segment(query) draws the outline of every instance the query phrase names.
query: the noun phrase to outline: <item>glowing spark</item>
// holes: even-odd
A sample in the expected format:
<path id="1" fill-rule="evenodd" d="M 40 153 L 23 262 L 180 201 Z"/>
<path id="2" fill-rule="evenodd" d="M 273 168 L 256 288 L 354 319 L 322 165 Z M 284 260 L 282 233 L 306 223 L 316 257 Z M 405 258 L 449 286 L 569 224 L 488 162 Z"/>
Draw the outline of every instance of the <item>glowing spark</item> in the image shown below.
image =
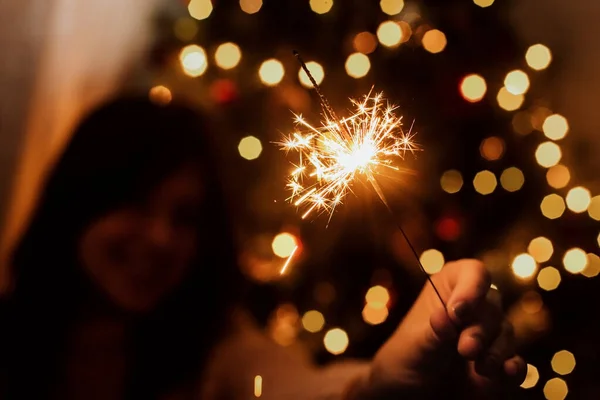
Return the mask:
<path id="1" fill-rule="evenodd" d="M 289 200 L 297 206 L 305 209 L 302 218 L 306 218 L 314 211 L 330 213 L 330 217 L 349 191 L 355 179 L 359 176 L 364 176 L 373 184 L 375 176 L 381 174 L 384 169 L 398 170 L 393 163 L 395 158 L 403 159 L 407 151 L 413 153 L 419 148 L 412 140 L 414 134 L 402 130 L 402 118 L 394 114 L 396 107 L 384 103 L 381 93 L 373 96 L 369 93 L 362 101 L 350 99 L 355 107 L 354 113 L 348 117 L 338 120 L 324 103 L 324 119 L 319 127 L 314 127 L 300 115 L 295 116 L 296 125 L 302 127 L 306 132 L 295 132 L 278 144 L 287 152 L 293 151 L 298 154 L 298 160 L 289 176 L 287 187 L 292 191 Z"/>
<path id="2" fill-rule="evenodd" d="M 280 272 L 280 275 L 283 275 L 287 269 L 292 259 L 298 248 L 298 246 L 295 246 L 283 266 Z"/>

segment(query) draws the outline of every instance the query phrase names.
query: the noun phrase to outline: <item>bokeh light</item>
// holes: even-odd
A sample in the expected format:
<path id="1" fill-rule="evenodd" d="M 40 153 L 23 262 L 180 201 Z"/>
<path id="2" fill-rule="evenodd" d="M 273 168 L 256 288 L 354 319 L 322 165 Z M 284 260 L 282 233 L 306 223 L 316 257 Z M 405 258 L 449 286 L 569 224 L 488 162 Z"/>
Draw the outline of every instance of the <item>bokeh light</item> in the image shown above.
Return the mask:
<path id="1" fill-rule="evenodd" d="M 511 192 L 515 192 L 521 189 L 525 181 L 524 175 L 522 171 L 515 167 L 509 167 L 503 171 L 500 177 L 500 182 L 502 186 L 506 191 Z"/>
<path id="2" fill-rule="evenodd" d="M 566 203 L 568 208 L 572 211 L 576 213 L 580 213 L 585 212 L 588 208 L 591 202 L 591 195 L 590 191 L 586 188 L 582 187 L 576 187 L 571 189 L 570 189 L 566 196 Z"/>
<path id="3" fill-rule="evenodd" d="M 537 70 L 542 70 L 548 67 L 552 60 L 552 56 L 551 52 L 549 48 L 542 44 L 537 44 L 530 46 L 526 52 L 525 58 L 527 63 L 532 69 Z"/>
<path id="4" fill-rule="evenodd" d="M 245 13 L 249 14 L 253 14 L 258 12 L 261 8 L 263 4 L 263 0 L 240 0 L 239 5 L 240 3 L 240 7 Z"/>
<path id="5" fill-rule="evenodd" d="M 492 161 L 497 160 L 501 158 L 504 152 L 505 145 L 504 144 L 504 140 L 496 136 L 492 136 L 483 140 L 480 146 L 480 152 L 481 156 L 487 160 Z"/>
<path id="6" fill-rule="evenodd" d="M 513 130 L 517 133 L 521 135 L 527 135 L 533 131 L 533 127 L 531 121 L 531 116 L 529 112 L 525 111 L 521 111 L 516 113 L 513 117 L 512 122 Z"/>
<path id="7" fill-rule="evenodd" d="M 474 4 L 478 5 L 480 7 L 485 8 L 491 6 L 494 2 L 494 0 L 473 0 Z"/>
<path id="8" fill-rule="evenodd" d="M 561 164 L 557 164 L 549 169 L 546 174 L 546 178 L 549 185 L 550 186 L 556 189 L 561 189 L 568 185 L 570 178 L 570 173 L 569 169 L 565 166 Z"/>
<path id="9" fill-rule="evenodd" d="M 349 339 L 347 333 L 343 329 L 339 328 L 333 328 L 326 333 L 323 340 L 326 350 L 330 353 L 334 355 L 339 355 L 345 352 L 349 344 Z"/>
<path id="10" fill-rule="evenodd" d="M 377 325 L 383 323 L 387 318 L 389 314 L 387 307 L 374 307 L 371 303 L 367 303 L 364 307 L 362 313 L 363 320 L 367 323 L 371 325 Z"/>
<path id="11" fill-rule="evenodd" d="M 559 140 L 564 138 L 567 134 L 569 130 L 569 125 L 567 119 L 563 116 L 559 114 L 554 114 L 549 116 L 544 120 L 542 128 L 545 136 L 552 140 Z"/>
<path id="12" fill-rule="evenodd" d="M 556 268 L 549 266 L 541 269 L 537 277 L 537 281 L 540 288 L 547 291 L 551 291 L 557 288 L 561 282 L 561 278 L 560 273 Z"/>
<path id="13" fill-rule="evenodd" d="M 325 319 L 322 313 L 316 310 L 310 310 L 305 313 L 302 318 L 302 324 L 305 330 L 309 332 L 314 333 L 318 332 L 322 330 L 325 324 Z"/>
<path id="14" fill-rule="evenodd" d="M 475 74 L 470 74 L 463 78 L 460 84 L 460 91 L 464 99 L 470 102 L 477 102 L 483 99 L 487 91 L 487 87 L 485 79 L 479 75 Z"/>
<path id="15" fill-rule="evenodd" d="M 491 171 L 485 170 L 477 173 L 473 181 L 474 188 L 479 194 L 485 195 L 493 193 L 497 185 L 497 180 L 494 174 Z"/>
<path id="16" fill-rule="evenodd" d="M 306 62 L 306 66 L 315 80 L 318 85 L 320 85 L 325 77 L 325 73 L 323 67 L 318 63 L 314 61 Z M 309 78 L 304 69 L 300 68 L 298 73 L 298 77 L 302 85 L 307 88 L 312 88 L 313 86 Z"/>
<path id="17" fill-rule="evenodd" d="M 578 248 L 573 248 L 568 250 L 565 254 L 563 258 L 563 263 L 565 270 L 573 274 L 578 274 L 585 270 L 588 263 L 587 255 L 582 249 Z"/>
<path id="18" fill-rule="evenodd" d="M 318 14 L 324 14 L 330 11 L 333 5 L 333 0 L 310 0 L 309 3 L 310 7 L 312 11 Z"/>
<path id="19" fill-rule="evenodd" d="M 176 37 L 180 40 L 184 42 L 191 41 L 197 35 L 198 31 L 198 23 L 194 19 L 187 17 L 182 17 L 177 19 L 174 25 L 174 33 Z"/>
<path id="20" fill-rule="evenodd" d="M 546 168 L 549 168 L 558 164 L 562 157 L 562 152 L 560 148 L 556 143 L 552 142 L 545 142 L 540 144 L 537 148 L 535 153 L 535 157 L 539 165 Z"/>
<path id="21" fill-rule="evenodd" d="M 595 196 L 591 199 L 587 209 L 589 216 L 593 219 L 597 221 L 600 221 L 600 195 L 596 195 L 598 196 Z"/>
<path id="22" fill-rule="evenodd" d="M 542 106 L 535 106 L 530 110 L 531 120 L 531 124 L 533 128 L 539 131 L 543 131 L 543 124 L 547 117 L 553 114 L 551 110 L 546 107 Z"/>
<path id="23" fill-rule="evenodd" d="M 423 252 L 420 257 L 420 261 L 423 267 L 428 274 L 434 274 L 442 270 L 445 260 L 443 254 L 438 250 L 434 249 L 430 249 Z"/>
<path id="24" fill-rule="evenodd" d="M 538 369 L 534 366 L 530 364 L 527 364 L 527 370 L 526 377 L 523 382 L 520 386 L 521 388 L 528 389 L 535 387 L 535 386 L 539 380 L 539 374 Z"/>
<path id="25" fill-rule="evenodd" d="M 505 87 L 508 92 L 514 95 L 521 95 L 527 92 L 530 86 L 529 76 L 522 70 L 513 70 L 506 75 L 504 82 Z"/>
<path id="26" fill-rule="evenodd" d="M 433 54 L 439 53 L 443 51 L 447 44 L 447 39 L 444 33 L 437 29 L 432 29 L 425 33 L 422 39 L 422 44 L 425 50 Z"/>
<path id="27" fill-rule="evenodd" d="M 397 23 L 400 27 L 402 33 L 400 43 L 404 43 L 410 40 L 411 37 L 413 33 L 411 26 L 408 22 L 404 21 L 397 21 Z"/>
<path id="28" fill-rule="evenodd" d="M 262 63 L 259 69 L 259 76 L 264 85 L 273 86 L 279 84 L 284 77 L 285 71 L 282 63 L 275 59 L 269 59 Z"/>
<path id="29" fill-rule="evenodd" d="M 527 251 L 538 263 L 542 263 L 547 261 L 551 258 L 554 251 L 553 244 L 548 238 L 544 237 L 537 237 L 530 241 Z"/>
<path id="30" fill-rule="evenodd" d="M 570 352 L 566 350 L 561 350 L 554 355 L 551 361 L 551 365 L 554 372 L 561 375 L 567 375 L 571 373 L 575 368 L 576 362 L 574 355 Z"/>
<path id="31" fill-rule="evenodd" d="M 201 47 L 197 45 L 188 45 L 181 50 L 179 57 L 180 62 L 183 70 L 185 74 L 191 77 L 197 77 L 202 75 L 206 70 L 208 66 L 207 58 L 205 50 Z"/>
<path id="32" fill-rule="evenodd" d="M 399 14 L 402 10 L 404 6 L 404 0 L 381 0 L 380 3 L 381 10 L 386 14 L 391 16 Z"/>
<path id="33" fill-rule="evenodd" d="M 346 71 L 349 76 L 358 79 L 366 76 L 369 71 L 371 67 L 370 61 L 367 55 L 359 52 L 358 53 L 354 53 L 349 56 L 346 61 L 345 66 Z"/>
<path id="34" fill-rule="evenodd" d="M 149 92 L 149 97 L 152 102 L 159 105 L 165 105 L 169 104 L 172 100 L 172 94 L 170 90 L 166 87 L 161 85 L 158 85 L 151 88 Z"/>
<path id="35" fill-rule="evenodd" d="M 385 46 L 392 48 L 398 46 L 401 42 L 403 34 L 402 30 L 398 23 L 391 21 L 385 21 L 378 26 L 377 33 L 377 37 L 380 43 Z"/>
<path id="36" fill-rule="evenodd" d="M 441 186 L 444 191 L 448 193 L 457 193 L 462 188 L 463 184 L 463 180 L 462 176 L 460 172 L 456 170 L 448 170 L 442 174 L 440 181 Z"/>
<path id="37" fill-rule="evenodd" d="M 231 42 L 227 42 L 219 45 L 215 52 L 215 61 L 218 66 L 223 69 L 231 69 L 237 66 L 240 61 L 242 56 L 241 51 L 238 45 Z"/>
<path id="38" fill-rule="evenodd" d="M 543 215 L 549 219 L 556 219 L 562 216 L 566 208 L 565 202 L 562 197 L 556 194 L 552 194 L 545 196 L 541 203 L 540 207 Z"/>
<path id="39" fill-rule="evenodd" d="M 209 17 L 213 10 L 212 0 L 191 0 L 188 5 L 188 11 L 191 17 L 198 20 L 203 20 Z"/>
<path id="40" fill-rule="evenodd" d="M 511 264 L 511 268 L 515 276 L 521 279 L 527 279 L 532 277 L 535 273 L 537 269 L 537 264 L 532 256 L 528 254 L 524 253 L 516 256 Z"/>
<path id="41" fill-rule="evenodd" d="M 238 148 L 239 153 L 242 157 L 248 160 L 253 160 L 259 157 L 262 151 L 262 145 L 259 139 L 253 136 L 244 137 L 239 143 Z"/>
<path id="42" fill-rule="evenodd" d="M 597 255 L 592 253 L 588 253 L 587 255 L 588 261 L 586 268 L 581 272 L 582 275 L 588 278 L 592 278 L 597 276 L 600 272 L 600 257 Z"/>
<path id="43" fill-rule="evenodd" d="M 509 92 L 506 87 L 502 87 L 499 91 L 496 98 L 499 106 L 503 109 L 507 111 L 514 111 L 520 108 L 525 100 L 523 94 L 515 95 Z"/>
<path id="44" fill-rule="evenodd" d="M 296 341 L 300 325 L 300 318 L 296 306 L 290 303 L 283 303 L 278 306 L 271 314 L 267 323 L 267 333 L 275 342 L 282 346 L 288 346 L 292 344 Z"/>
<path id="45" fill-rule="evenodd" d="M 553 378 L 548 380 L 543 389 L 544 396 L 548 400 L 564 400 L 568 393 L 568 389 L 567 385 L 565 381 L 559 378 Z"/>
<path id="46" fill-rule="evenodd" d="M 435 230 L 438 237 L 445 241 L 455 241 L 461 236 L 463 228 L 461 222 L 458 218 L 449 215 L 441 218 L 436 222 Z"/>
<path id="47" fill-rule="evenodd" d="M 367 304 L 370 304 L 372 308 L 383 308 L 387 307 L 387 305 L 390 299 L 390 295 L 388 290 L 384 287 L 380 285 L 377 285 L 370 288 L 367 292 L 365 296 L 365 300 Z"/>
<path id="48" fill-rule="evenodd" d="M 366 32 L 361 32 L 357 34 L 354 38 L 353 43 L 353 47 L 355 51 L 360 52 L 364 54 L 370 54 L 376 49 L 377 45 L 377 40 L 376 36 L 369 32 L 365 31 Z"/>
<path id="49" fill-rule="evenodd" d="M 519 303 L 521 307 L 526 313 L 531 315 L 539 313 L 542 309 L 544 305 L 541 295 L 537 292 L 533 290 L 529 290 L 523 294 Z"/>
<path id="50" fill-rule="evenodd" d="M 274 254 L 282 258 L 286 258 L 290 256 L 298 245 L 298 241 L 296 237 L 290 233 L 284 232 L 275 236 L 272 243 L 272 249 Z"/>
<path id="51" fill-rule="evenodd" d="M 262 376 L 260 375 L 256 375 L 254 381 L 254 395 L 257 399 L 258 398 L 262 396 Z"/>

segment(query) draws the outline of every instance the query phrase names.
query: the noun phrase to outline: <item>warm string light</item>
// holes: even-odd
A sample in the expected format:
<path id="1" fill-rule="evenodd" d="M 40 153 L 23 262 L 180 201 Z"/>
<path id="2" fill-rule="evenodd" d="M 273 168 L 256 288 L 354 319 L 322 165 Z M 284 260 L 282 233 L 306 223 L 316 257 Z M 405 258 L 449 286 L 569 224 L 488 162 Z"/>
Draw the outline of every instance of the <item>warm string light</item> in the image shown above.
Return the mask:
<path id="1" fill-rule="evenodd" d="M 318 311 L 314 310 L 310 310 L 305 313 L 302 318 L 302 324 L 305 330 L 312 333 L 316 333 L 322 330 L 325 324 L 325 319 L 322 313 Z"/>
<path id="2" fill-rule="evenodd" d="M 568 387 L 566 383 L 563 379 L 559 378 L 553 378 L 548 380 L 544 386 L 543 391 L 544 395 L 547 400 L 564 400 L 568 393 Z"/>
<path id="3" fill-rule="evenodd" d="M 349 340 L 348 335 L 343 329 L 339 328 L 333 328 L 327 332 L 324 336 L 323 341 L 325 347 L 327 351 L 334 355 L 339 355 L 345 352 L 349 344 Z"/>
<path id="4" fill-rule="evenodd" d="M 262 396 L 262 386 L 263 380 L 261 375 L 256 375 L 254 381 L 254 395 L 257 399 L 258 398 Z"/>
<path id="5" fill-rule="evenodd" d="M 362 312 L 363 321 L 370 325 L 377 325 L 385 322 L 389 314 L 388 305 L 390 298 L 389 291 L 384 287 L 380 285 L 370 287 L 365 296 L 365 305 Z"/>
<path id="6" fill-rule="evenodd" d="M 535 387 L 539 380 L 539 374 L 538 369 L 534 366 L 530 364 L 527 364 L 527 370 L 526 377 L 524 381 L 520 386 L 525 389 L 529 389 Z"/>
<path id="7" fill-rule="evenodd" d="M 253 136 L 244 137 L 239 143 L 238 148 L 239 153 L 242 157 L 247 160 L 252 160 L 257 159 L 260 155 L 262 151 L 262 145 L 259 139 Z"/>

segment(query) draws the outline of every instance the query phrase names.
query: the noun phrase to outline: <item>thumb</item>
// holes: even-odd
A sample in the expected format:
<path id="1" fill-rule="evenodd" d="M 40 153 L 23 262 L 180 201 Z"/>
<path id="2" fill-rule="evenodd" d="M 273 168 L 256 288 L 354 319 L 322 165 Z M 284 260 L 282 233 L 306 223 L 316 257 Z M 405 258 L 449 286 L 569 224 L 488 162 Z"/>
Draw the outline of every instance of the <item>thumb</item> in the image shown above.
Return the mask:
<path id="1" fill-rule="evenodd" d="M 442 293 L 447 294 L 447 298 L 445 299 L 446 309 L 440 307 L 431 314 L 430 323 L 432 330 L 441 342 L 447 342 L 456 339 L 460 330 L 472 319 L 475 311 L 485 298 L 491 285 L 491 279 L 489 274 L 482 263 L 477 260 L 468 259 L 448 263 L 439 273 L 432 277 L 436 287 L 443 288 Z"/>

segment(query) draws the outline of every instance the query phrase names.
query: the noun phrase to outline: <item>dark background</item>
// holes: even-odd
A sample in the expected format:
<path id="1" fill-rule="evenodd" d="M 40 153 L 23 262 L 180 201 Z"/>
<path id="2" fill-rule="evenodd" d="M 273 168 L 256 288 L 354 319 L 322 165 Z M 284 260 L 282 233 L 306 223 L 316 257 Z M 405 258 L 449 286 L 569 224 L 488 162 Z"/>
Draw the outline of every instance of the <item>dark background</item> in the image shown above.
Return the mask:
<path id="1" fill-rule="evenodd" d="M 522 40 L 511 16 L 513 3 L 499 0 L 485 9 L 467 0 L 422 1 L 406 2 L 399 15 L 386 15 L 375 0 L 335 0 L 330 11 L 321 15 L 313 12 L 307 0 L 265 1 L 258 13 L 246 14 L 237 1 L 215 0 L 209 18 L 197 21 L 188 15 L 185 1 L 174 2 L 156 15 L 155 45 L 147 60 L 132 74 L 131 87 L 137 89 L 163 85 L 175 96 L 191 98 L 223 128 L 214 137 L 220 146 L 224 171 L 243 253 L 240 257 L 245 272 L 255 284 L 247 302 L 275 340 L 312 354 L 320 363 L 343 357 L 370 357 L 394 329 L 414 299 L 425 278 L 383 206 L 363 182 L 357 182 L 355 195 L 350 194 L 328 224 L 326 215 L 303 222 L 293 206 L 284 200 L 289 161 L 274 143 L 293 129 L 293 112 L 301 113 L 316 126 L 320 120 L 320 106 L 315 91 L 301 86 L 298 80 L 298 64 L 291 51 L 296 48 L 306 60 L 316 60 L 326 69 L 321 88 L 340 115 L 351 106 L 347 98 L 364 96 L 373 86 L 398 107 L 408 127 L 414 121 L 415 139 L 424 150 L 402 162 L 414 172 L 382 183 L 397 217 L 419 253 L 431 247 L 442 252 L 446 261 L 466 257 L 482 258 L 490 269 L 517 332 L 521 354 L 539 373 L 539 381 L 532 370 L 527 382 L 534 387 L 522 390 L 525 398 L 544 398 L 544 388 L 548 380 L 558 377 L 566 382 L 569 398 L 600 399 L 599 368 L 598 278 L 593 276 L 600 260 L 591 256 L 585 275 L 566 272 L 562 260 L 566 251 L 574 247 L 598 255 L 599 246 L 598 197 L 592 203 L 596 211 L 576 213 L 567 209 L 560 218 L 551 220 L 541 215 L 540 202 L 549 193 L 567 194 L 574 186 L 586 186 L 593 196 L 600 193 L 600 181 L 593 167 L 598 136 L 573 129 L 559 142 L 563 155 L 561 163 L 569 168 L 572 178 L 566 187 L 554 190 L 546 180 L 547 169 L 539 166 L 534 155 L 537 145 L 548 140 L 538 127 L 525 134 L 514 132 L 515 115 L 531 123 L 542 107 L 569 117 L 550 94 L 568 54 L 568 48 L 551 48 L 553 59 L 549 67 L 539 72 L 529 68 L 523 55 L 533 43 Z M 372 68 L 363 79 L 349 78 L 343 67 L 349 54 L 356 52 L 352 44 L 355 34 L 365 31 L 375 34 L 380 23 L 389 20 L 408 22 L 413 33 L 408 41 L 393 49 L 380 45 L 369 55 Z M 553 256 L 536 269 L 551 265 L 561 271 L 561 284 L 553 291 L 540 289 L 535 275 L 525 280 L 515 277 L 510 266 L 516 255 L 527 252 L 529 241 L 541 235 L 553 241 Z M 519 68 L 528 74 L 531 85 L 519 110 L 507 111 L 499 107 L 496 96 L 507 72 Z M 361 316 L 367 290 L 378 283 L 390 290 L 389 315 L 385 322 L 371 327 Z M 292 232 L 302 243 L 300 253 L 282 278 L 278 272 L 284 261 L 272 254 L 271 241 L 280 232 Z M 209 66 L 204 74 L 195 78 L 184 75 L 179 59 L 180 50 L 191 43 L 205 48 Z M 488 84 L 483 100 L 472 104 L 461 97 L 460 81 L 471 72 L 482 75 Z M 242 51 L 241 63 L 231 70 L 221 70 L 214 62 L 214 50 L 223 42 L 235 42 Z M 257 71 L 263 60 L 276 57 L 287 70 L 280 84 L 270 87 L 261 83 Z M 342 327 L 349 335 L 349 345 L 343 355 L 333 356 L 323 346 L 323 334 L 332 327 Z M 525 184 L 515 193 L 503 189 L 499 180 L 502 171 L 514 165 L 524 172 Z M 237 148 L 240 139 L 248 135 L 258 137 L 264 146 L 259 158 L 249 161 L 240 157 Z M 447 47 L 435 55 L 425 50 L 420 39 L 429 29 L 440 29 L 447 37 Z M 560 350 L 569 350 L 577 360 L 574 371 L 563 376 L 553 370 L 550 359 Z M 481 170 L 493 171 L 499 184 L 489 196 L 475 192 L 473 177 Z M 300 320 L 304 312 L 314 309 L 323 313 L 327 324 L 319 333 L 304 332 Z M 439 178 L 449 169 L 459 170 L 465 183 L 455 195 L 442 191 Z M 481 155 L 482 140 L 494 136 L 500 138 L 504 146 L 501 158 L 491 161 Z M 173 29 L 184 18 L 198 31 L 183 40 Z M 551 385 L 546 389 L 546 399 L 561 399 L 560 390 L 550 391 Z"/>

